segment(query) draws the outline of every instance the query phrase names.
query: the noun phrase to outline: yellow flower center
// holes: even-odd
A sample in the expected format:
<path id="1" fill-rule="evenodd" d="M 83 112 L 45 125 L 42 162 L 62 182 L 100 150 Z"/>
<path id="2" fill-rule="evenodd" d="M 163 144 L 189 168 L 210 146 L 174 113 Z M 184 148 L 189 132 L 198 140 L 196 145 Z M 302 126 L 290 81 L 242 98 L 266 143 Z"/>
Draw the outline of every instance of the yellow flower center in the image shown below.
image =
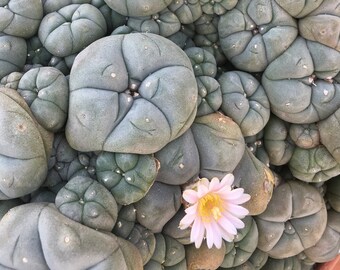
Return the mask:
<path id="1" fill-rule="evenodd" d="M 203 222 L 209 222 L 213 219 L 217 220 L 222 217 L 222 212 L 224 211 L 222 199 L 217 194 L 213 194 L 209 193 L 199 199 L 198 204 L 198 213 L 200 217 L 201 217 Z"/>

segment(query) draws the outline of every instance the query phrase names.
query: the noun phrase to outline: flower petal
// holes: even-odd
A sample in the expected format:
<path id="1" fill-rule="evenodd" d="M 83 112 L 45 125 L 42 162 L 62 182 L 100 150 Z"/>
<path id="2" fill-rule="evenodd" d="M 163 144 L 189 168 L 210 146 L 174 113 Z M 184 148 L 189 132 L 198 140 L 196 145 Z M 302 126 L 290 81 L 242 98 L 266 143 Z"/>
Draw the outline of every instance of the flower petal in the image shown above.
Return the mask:
<path id="1" fill-rule="evenodd" d="M 206 237 L 207 245 L 209 249 L 212 248 L 214 241 L 214 231 L 211 225 L 212 224 L 208 222 L 204 224 L 204 225 L 206 229 Z"/>
<path id="2" fill-rule="evenodd" d="M 245 216 L 249 214 L 249 211 L 245 208 L 241 206 L 235 204 L 229 203 L 227 207 L 228 207 L 227 210 L 229 212 L 235 216 L 240 218 L 244 218 Z"/>
<path id="3" fill-rule="evenodd" d="M 232 200 L 240 197 L 244 193 L 244 189 L 242 188 L 237 188 L 232 190 L 231 190 L 227 192 L 220 191 L 218 192 L 221 196 L 223 198 L 227 200 Z"/>
<path id="4" fill-rule="evenodd" d="M 195 215 L 188 215 L 188 214 L 184 216 L 181 220 L 179 224 L 179 228 L 183 230 L 184 229 L 188 228 L 194 221 L 196 217 Z"/>
<path id="5" fill-rule="evenodd" d="M 237 233 L 237 231 L 233 223 L 226 218 L 226 217 L 222 215 L 218 220 L 217 222 L 219 226 L 225 230 L 227 232 L 232 235 L 236 235 Z"/>
<path id="6" fill-rule="evenodd" d="M 229 173 L 225 175 L 221 181 L 221 182 L 225 187 L 225 185 L 230 186 L 233 184 L 234 180 L 234 175 L 230 173 Z"/>
<path id="7" fill-rule="evenodd" d="M 219 190 L 221 187 L 219 179 L 216 177 L 215 177 L 211 179 L 209 186 L 209 191 L 211 192 Z"/>
<path id="8" fill-rule="evenodd" d="M 243 222 L 238 218 L 229 213 L 230 212 L 225 211 L 224 213 L 223 211 L 223 216 L 227 218 L 237 229 L 241 229 L 245 226 Z"/>
<path id="9" fill-rule="evenodd" d="M 198 248 L 201 246 L 204 236 L 205 229 L 203 224 L 200 218 L 196 218 L 194 221 L 193 225 L 191 230 L 190 239 L 191 242 L 195 242 L 195 247 Z"/>
<path id="10" fill-rule="evenodd" d="M 201 178 L 199 182 L 199 184 L 206 186 L 208 189 L 210 182 L 207 178 Z"/>
<path id="11" fill-rule="evenodd" d="M 251 197 L 249 194 L 244 194 L 243 192 L 243 188 L 241 191 L 240 188 L 236 189 L 235 189 L 229 192 L 226 192 L 222 194 L 219 194 L 221 197 L 222 198 L 227 201 L 234 204 L 242 204 L 248 201 Z"/>
<path id="12" fill-rule="evenodd" d="M 188 190 L 184 190 L 183 195 L 184 200 L 191 204 L 192 204 L 196 203 L 198 199 L 198 195 L 197 192 L 191 189 L 186 189 Z"/>
<path id="13" fill-rule="evenodd" d="M 198 182 L 201 184 L 198 184 L 197 189 L 198 198 L 201 198 L 209 192 L 207 191 L 209 191 L 207 186 L 205 184 Z"/>
<path id="14" fill-rule="evenodd" d="M 196 215 L 197 213 L 197 209 L 198 205 L 197 203 L 185 209 L 185 213 L 191 215 Z"/>
<path id="15" fill-rule="evenodd" d="M 216 190 L 215 193 L 221 196 L 225 196 L 224 195 L 229 193 L 231 191 L 231 187 L 229 186 L 223 186 L 221 185 L 220 189 Z"/>
<path id="16" fill-rule="evenodd" d="M 221 228 L 220 232 L 223 239 L 227 241 L 228 242 L 233 242 L 233 241 L 235 237 L 234 235 L 230 234 L 226 231 Z"/>
<path id="17" fill-rule="evenodd" d="M 229 203 L 236 204 L 242 204 L 250 200 L 251 196 L 248 194 L 242 194 L 240 197 L 229 201 Z"/>
<path id="18" fill-rule="evenodd" d="M 214 244 L 218 249 L 221 248 L 222 244 L 221 228 L 218 225 L 214 220 L 212 223 L 211 221 L 211 226 L 213 230 L 213 240 Z"/>

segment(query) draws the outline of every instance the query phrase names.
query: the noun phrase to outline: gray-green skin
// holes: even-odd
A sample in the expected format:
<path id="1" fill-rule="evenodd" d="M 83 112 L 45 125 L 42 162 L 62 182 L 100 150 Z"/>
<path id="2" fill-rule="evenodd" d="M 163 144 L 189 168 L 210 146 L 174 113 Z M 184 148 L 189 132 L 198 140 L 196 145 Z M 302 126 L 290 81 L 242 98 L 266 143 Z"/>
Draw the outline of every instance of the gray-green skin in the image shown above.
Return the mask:
<path id="1" fill-rule="evenodd" d="M 64 59 L 65 63 L 69 69 L 71 69 L 76 56 L 77 56 L 77 53 L 70 55 L 65 57 Z"/>
<path id="2" fill-rule="evenodd" d="M 150 189 L 146 195 L 140 200 L 134 204 L 135 208 L 136 208 L 137 220 L 140 224 L 144 226 L 154 233 L 158 233 L 161 232 L 165 224 L 176 214 L 179 209 L 181 205 L 181 190 L 179 186 L 169 185 L 158 182 L 155 182 Z"/>
<path id="3" fill-rule="evenodd" d="M 25 64 L 27 56 L 27 46 L 26 42 L 23 38 L 7 35 L 0 32 L 0 76 L 1 80 L 4 76 L 16 71 L 21 72 Z"/>
<path id="4" fill-rule="evenodd" d="M 222 95 L 221 88 L 219 82 L 215 79 L 209 76 L 199 76 L 195 78 L 197 83 L 198 89 L 198 100 L 197 117 L 217 112 L 220 108 L 222 103 Z"/>
<path id="5" fill-rule="evenodd" d="M 245 141 L 247 146 L 249 149 L 255 156 L 258 159 L 264 164 L 268 167 L 270 167 L 270 159 L 268 154 L 264 146 L 263 141 L 263 136 L 264 132 L 262 129 L 260 132 L 253 136 L 247 137 L 245 137 Z"/>
<path id="6" fill-rule="evenodd" d="M 179 31 L 174 34 L 170 36 L 166 37 L 173 42 L 183 50 L 187 49 L 191 47 L 195 47 L 195 45 L 193 41 L 189 35 L 188 35 L 183 31 Z"/>
<path id="7" fill-rule="evenodd" d="M 144 265 L 150 260 L 155 251 L 156 245 L 156 239 L 154 233 L 153 233 L 149 230 L 143 226 L 139 224 L 135 224 L 135 225 L 127 238 L 127 240 L 133 244 L 138 249 L 140 254 L 142 258 L 143 264 Z"/>
<path id="8" fill-rule="evenodd" d="M 291 124 L 289 128 L 289 136 L 298 147 L 308 149 L 313 148 L 319 145 L 320 143 L 320 139 L 319 124 L 311 123 L 313 124 Z M 326 143 L 326 140 L 322 140 L 325 141 Z"/>
<path id="9" fill-rule="evenodd" d="M 69 116 L 65 131 L 67 139 L 73 148 L 83 151 L 103 151 L 142 154 L 155 153 L 171 141 L 183 134 L 191 125 L 196 115 L 197 107 L 197 88 L 194 74 L 189 60 L 185 53 L 175 44 L 163 37 L 153 34 L 132 33 L 125 35 L 114 35 L 97 40 L 77 55 L 73 65 L 70 76 L 70 89 Z"/>
<path id="10" fill-rule="evenodd" d="M 222 268 L 230 268 L 238 266 L 242 264 L 248 260 L 256 249 L 258 240 L 258 233 L 257 226 L 254 219 L 250 216 L 248 216 L 243 219 L 245 226 L 243 229 L 240 229 L 235 237 L 233 242 L 225 242 L 226 247 L 224 260 L 220 266 Z"/>
<path id="11" fill-rule="evenodd" d="M 324 233 L 319 241 L 312 247 L 304 250 L 304 254 L 308 257 L 308 259 L 314 262 L 321 263 L 330 261 L 334 259 L 338 255 L 340 246 L 340 213 L 333 210 L 329 210 L 328 213 L 327 222 L 327 226 Z"/>
<path id="12" fill-rule="evenodd" d="M 186 214 L 183 207 L 181 207 L 177 212 L 164 226 L 162 232 L 165 235 L 167 235 L 175 239 L 182 244 L 185 245 L 191 244 L 190 238 L 191 228 L 189 227 L 186 229 L 180 229 L 179 226 L 178 226 L 181 220 Z"/>
<path id="13" fill-rule="evenodd" d="M 217 73 L 217 64 L 214 55 L 207 50 L 199 47 L 191 47 L 185 50 L 185 52 L 190 59 L 196 78 L 198 89 L 198 103 L 197 116 L 201 116 L 216 112 L 220 107 L 222 103 L 222 95 L 219 82 L 214 79 Z"/>
<path id="14" fill-rule="evenodd" d="M 222 50 L 230 62 L 238 69 L 249 72 L 259 72 L 265 70 L 268 64 L 284 52 L 296 38 L 298 33 L 296 21 L 279 6 L 278 6 L 274 0 L 240 0 L 235 8 L 220 17 L 218 27 L 218 31 Z"/>
<path id="15" fill-rule="evenodd" d="M 218 28 L 219 16 L 215 15 L 213 15 L 203 14 L 199 19 L 194 22 L 195 29 L 196 35 L 206 35 L 210 36 L 212 35 L 216 37 L 217 36 L 218 38 Z M 198 47 L 201 47 L 199 44 Z"/>
<path id="16" fill-rule="evenodd" d="M 155 234 L 156 243 L 155 250 L 151 258 L 148 263 L 144 266 L 144 270 L 157 270 L 168 269 L 168 267 L 173 267 L 178 270 L 182 269 L 182 265 L 184 260 L 184 265 L 186 265 L 185 256 L 185 250 L 183 245 L 175 239 L 169 236 L 160 233 Z"/>
<path id="17" fill-rule="evenodd" d="M 270 166 L 270 159 L 268 154 L 264 146 L 262 141 L 259 141 L 257 142 L 261 144 L 257 146 L 256 149 L 255 153 L 254 153 L 256 157 L 257 158 L 264 164 L 268 167 Z"/>
<path id="18" fill-rule="evenodd" d="M 285 121 L 293 123 L 307 124 L 316 122 L 326 118 L 337 110 L 340 105 L 340 84 L 335 82 L 331 83 L 330 80 L 337 75 L 340 69 L 340 53 L 331 48 L 316 42 L 307 41 L 299 36 L 288 49 L 280 56 L 273 61 L 266 69 L 262 77 L 262 84 L 266 92 L 270 102 L 272 112 Z M 328 58 L 328 62 L 323 60 Z"/>
<path id="19" fill-rule="evenodd" d="M 79 52 L 84 48 L 94 41 L 102 37 L 106 34 L 107 28 L 105 19 L 100 11 L 95 7 L 89 4 L 84 4 L 80 5 L 76 4 L 72 4 L 62 8 L 57 11 L 48 14 L 44 16 L 39 27 L 38 36 L 45 48 L 52 54 L 59 57 L 64 57 Z M 61 39 L 64 42 L 60 42 Z"/>
<path id="20" fill-rule="evenodd" d="M 275 176 L 271 170 L 265 164 L 255 157 L 248 147 L 246 147 L 242 158 L 233 172 L 235 179 L 234 184 L 235 186 L 243 188 L 245 192 L 251 196 L 250 200 L 246 202 L 243 206 L 248 209 L 250 215 L 259 215 L 265 211 L 272 196 L 275 180 Z"/>
<path id="21" fill-rule="evenodd" d="M 31 197 L 29 201 L 30 203 L 37 202 L 44 202 L 53 203 L 55 202 L 56 194 L 55 192 L 45 187 L 40 187 L 39 189 L 31 193 L 30 196 Z"/>
<path id="22" fill-rule="evenodd" d="M 329 0 L 324 0 L 320 6 L 307 16 L 301 18 L 298 22 L 299 28 L 299 32 L 301 36 L 309 40 L 316 41 L 323 44 L 340 51 L 340 13 L 338 9 L 338 5 L 337 1 Z"/>
<path id="23" fill-rule="evenodd" d="M 0 82 L 0 87 L 9 88 L 16 90 L 17 90 L 18 86 L 20 80 L 23 75 L 23 73 L 21 72 L 13 72 L 8 75 L 2 78 Z"/>
<path id="24" fill-rule="evenodd" d="M 190 1 L 182 0 L 178 0 L 176 1 L 172 1 L 172 3 L 167 7 L 174 13 L 175 13 L 182 25 L 183 24 L 189 24 L 195 22 L 202 15 L 202 11 L 201 6 L 199 2 L 199 0 L 188 0 Z"/>
<path id="25" fill-rule="evenodd" d="M 320 139 L 322 143 L 327 149 L 334 159 L 339 163 L 340 163 L 340 141 L 338 136 L 340 131 L 340 108 L 334 112 L 334 113 L 324 120 L 321 121 L 317 124 L 319 129 L 320 135 Z"/>
<path id="26" fill-rule="evenodd" d="M 167 7 L 172 1 L 173 0 L 141 0 L 137 1 L 133 0 L 124 0 L 120 1 L 112 0 L 105 0 L 106 4 L 112 9 L 117 12 L 123 15 L 131 17 L 132 16 L 138 17 L 147 16 L 157 13 L 161 11 Z"/>
<path id="27" fill-rule="evenodd" d="M 208 115 L 197 117 L 191 127 L 195 142 L 198 149 L 200 160 L 200 177 L 205 177 L 209 179 L 215 177 L 222 178 L 229 172 L 231 172 L 235 169 L 242 157 L 245 149 L 245 144 L 243 136 L 239 127 L 232 119 L 220 113 L 213 113 Z"/>
<path id="28" fill-rule="evenodd" d="M 302 270 L 301 262 L 298 258 L 297 256 L 292 256 L 294 257 L 290 257 L 281 259 L 276 259 L 269 257 L 266 263 L 261 269 L 262 270 L 274 270 L 272 269 L 279 270 L 293 270 L 291 269 L 298 270 Z"/>
<path id="29" fill-rule="evenodd" d="M 290 125 L 286 122 L 275 116 L 275 115 L 271 114 L 270 118 L 267 124 L 264 129 L 264 145 L 269 157 L 271 164 L 278 166 L 284 165 L 284 164 L 288 163 L 292 156 L 295 148 L 295 145 L 289 135 L 289 129 Z"/>
<path id="30" fill-rule="evenodd" d="M 294 177 L 306 182 L 321 182 L 326 181 L 340 174 L 340 165 L 323 145 L 320 145 L 310 149 L 305 149 L 297 147 L 295 148 L 292 156 L 289 162 L 289 167 Z"/>
<path id="31" fill-rule="evenodd" d="M 234 270 L 257 270 L 262 269 L 263 265 L 264 266 L 268 259 L 268 254 L 258 249 L 255 249 L 255 250 L 250 257 L 245 263 L 239 265 L 239 266 L 229 268 L 227 269 Z M 221 268 L 221 270 L 223 269 L 225 268 Z"/>
<path id="32" fill-rule="evenodd" d="M 59 190 L 55 199 L 55 204 L 59 211 L 67 217 L 91 228 L 110 232 L 113 228 L 116 222 L 118 213 L 117 203 L 111 193 L 101 184 L 89 177 L 76 176 L 68 181 L 66 185 Z"/>
<path id="33" fill-rule="evenodd" d="M 120 14 L 113 10 L 106 4 L 104 0 L 91 0 L 91 4 L 99 9 L 103 15 L 106 21 L 107 27 L 107 33 L 111 33 L 112 31 L 118 27 L 123 25 L 126 23 L 127 17 Z"/>
<path id="34" fill-rule="evenodd" d="M 299 0 L 295 1 L 285 0 L 275 0 L 277 4 L 278 4 L 286 11 L 292 16 L 295 18 L 302 18 L 306 16 L 314 10 L 318 8 L 323 2 L 328 2 L 324 0 Z"/>
<path id="35" fill-rule="evenodd" d="M 28 1 L 16 0 L 2 0 L 0 3 L 0 32 L 10 35 L 25 38 L 29 38 L 33 36 L 37 33 L 41 20 L 43 16 L 43 8 L 41 0 L 32 0 Z"/>
<path id="36" fill-rule="evenodd" d="M 117 221 L 112 231 L 112 233 L 116 235 L 125 239 L 127 239 L 130 234 L 134 228 L 136 221 L 136 210 L 133 204 L 129 204 L 131 205 L 121 206 L 121 207 L 118 213 Z"/>
<path id="37" fill-rule="evenodd" d="M 213 78 L 216 76 L 217 72 L 217 65 L 216 60 L 213 54 L 206 50 L 199 47 L 192 47 L 185 50 L 185 52 L 190 60 L 196 77 L 203 76 L 209 76 Z"/>
<path id="38" fill-rule="evenodd" d="M 65 58 L 58 57 L 53 55 L 48 64 L 48 66 L 50 66 L 56 68 L 59 70 L 66 76 L 70 74 L 70 69 L 66 63 Z"/>
<path id="39" fill-rule="evenodd" d="M 142 17 L 128 17 L 126 24 L 133 30 L 140 33 L 151 33 L 159 35 L 165 37 L 172 35 L 180 30 L 181 24 L 179 20 L 175 14 L 166 8 L 161 11 L 161 12 L 154 14 L 150 16 Z"/>
<path id="40" fill-rule="evenodd" d="M 98 181 L 106 187 L 111 193 L 119 204 L 126 205 L 136 202 L 144 197 L 154 182 L 156 178 L 159 167 L 159 162 L 151 155 L 144 155 L 106 152 L 101 152 L 97 158 L 95 167 Z"/>
<path id="41" fill-rule="evenodd" d="M 68 164 L 64 167 L 62 168 L 66 173 L 67 171 L 67 176 L 66 181 L 67 181 L 73 177 L 78 176 L 83 176 L 90 177 L 94 179 L 96 179 L 96 161 L 97 157 L 95 153 L 91 152 L 77 152 L 77 156 Z M 57 163 L 55 169 L 58 169 L 58 165 Z"/>
<path id="42" fill-rule="evenodd" d="M 92 3 L 96 1 L 94 0 L 61 0 L 57 1 L 51 0 L 42 0 L 43 4 L 43 8 L 44 12 L 45 15 L 49 13 L 55 12 L 64 7 L 73 4 L 86 4 L 86 3 L 94 5 L 96 4 Z"/>
<path id="43" fill-rule="evenodd" d="M 271 199 L 265 212 L 255 218 L 258 227 L 259 235 L 258 248 L 263 251 L 268 253 L 271 258 L 281 259 L 297 255 L 304 250 L 313 246 L 319 241 L 326 228 L 327 220 L 327 210 L 323 198 L 316 188 L 301 181 L 296 180 L 286 182 L 275 188 Z"/>
<path id="44" fill-rule="evenodd" d="M 127 241 L 112 234 L 108 233 L 103 233 L 87 227 L 66 217 L 59 212 L 53 204 L 41 203 L 29 203 L 11 209 L 3 218 L 0 223 L 0 235 L 6 235 L 6 241 L 1 241 L 0 246 L 0 267 L 5 269 L 9 268 L 18 269 L 55 270 L 60 269 L 71 270 L 89 269 L 93 270 L 98 269 L 112 269 L 113 264 L 117 269 L 130 270 L 139 270 L 143 269 L 141 256 L 137 248 Z"/>
<path id="45" fill-rule="evenodd" d="M 113 31 L 112 31 L 111 35 L 121 35 L 126 34 L 135 33 L 134 29 L 132 27 L 125 25 L 123 25 L 118 27 Z"/>
<path id="46" fill-rule="evenodd" d="M 38 36 L 33 36 L 33 37 L 27 40 L 27 57 L 26 64 L 40 64 L 43 66 L 47 66 L 50 60 L 51 60 L 52 54 L 48 52 L 44 46 L 42 44 Z"/>
<path id="47" fill-rule="evenodd" d="M 230 71 L 221 74 L 218 79 L 221 87 L 222 95 L 222 100 L 221 111 L 231 118 L 240 126 L 243 136 L 251 136 L 257 134 L 264 128 L 268 121 L 270 116 L 270 105 L 266 94 L 263 88 L 254 76 L 248 73 L 240 71 Z"/>
<path id="48" fill-rule="evenodd" d="M 327 201 L 330 205 L 335 211 L 340 212 L 340 176 L 337 176 L 327 181 L 326 186 L 327 187 L 326 194 Z"/>
<path id="49" fill-rule="evenodd" d="M 155 153 L 155 158 L 159 161 L 161 165 L 155 180 L 166 184 L 173 185 L 180 185 L 184 184 L 189 181 L 197 179 L 199 173 L 200 167 L 200 163 L 198 150 L 196 145 L 194 139 L 191 129 L 189 129 L 182 135 L 178 138 L 168 144 L 163 148 L 159 151 Z"/>
<path id="50" fill-rule="evenodd" d="M 85 153 L 79 152 L 70 147 L 65 137 L 64 133 L 57 133 L 54 139 L 52 152 L 48 162 L 48 173 L 43 185 L 49 188 L 52 188 L 63 182 L 66 182 L 73 177 L 79 175 L 88 177 L 95 178 L 95 174 L 96 156 L 94 153 Z"/>
<path id="51" fill-rule="evenodd" d="M 19 82 L 17 90 L 27 103 L 36 119 L 44 128 L 52 132 L 58 132 L 63 128 L 67 120 L 68 100 L 69 91 L 68 86 L 68 82 L 64 74 L 57 69 L 52 67 L 43 67 L 39 68 L 33 68 L 26 72 L 22 77 Z"/>
<path id="52" fill-rule="evenodd" d="M 340 51 L 340 41 L 339 37 L 340 29 L 340 14 L 330 14 L 325 12 L 324 10 L 320 9 L 320 11 L 317 9 L 311 14 L 299 20 L 299 31 L 300 35 L 306 39 L 319 42 L 325 45 L 335 49 L 335 50 Z M 336 2 L 332 1 L 334 4 Z"/>
<path id="53" fill-rule="evenodd" d="M 38 124 L 24 100 L 15 90 L 6 88 L 0 88 L 0 167 L 2 168 L 0 171 L 0 200 L 20 197 L 38 189 L 45 179 L 48 170 L 47 163 L 52 148 L 53 134 L 46 131 L 43 127 Z"/>
<path id="54" fill-rule="evenodd" d="M 207 14 L 211 14 L 222 15 L 226 13 L 229 10 L 233 9 L 236 5 L 238 1 L 239 0 L 217 0 L 213 1 L 209 0 L 199 0 L 200 3 L 202 8 L 203 13 Z"/>
<path id="55" fill-rule="evenodd" d="M 199 19 L 194 22 L 195 31 L 195 35 L 193 39 L 196 46 L 206 50 L 213 54 L 216 60 L 217 66 L 223 66 L 226 62 L 226 58 L 224 54 L 220 45 L 219 35 L 218 32 L 218 28 L 219 16 L 213 15 L 203 14 Z"/>
<path id="56" fill-rule="evenodd" d="M 183 260 L 177 264 L 176 265 L 164 267 L 165 270 L 187 270 L 187 262 L 185 258 L 184 260 Z"/>
<path id="57" fill-rule="evenodd" d="M 20 205 L 24 203 L 21 199 L 17 198 L 16 199 L 2 200 L 0 202 L 0 221 L 7 212 L 12 208 Z"/>
<path id="58" fill-rule="evenodd" d="M 189 24 L 183 25 L 182 24 L 180 32 L 182 32 L 190 38 L 193 39 L 196 33 L 195 30 L 196 32 L 195 28 L 195 24 L 193 23 Z"/>

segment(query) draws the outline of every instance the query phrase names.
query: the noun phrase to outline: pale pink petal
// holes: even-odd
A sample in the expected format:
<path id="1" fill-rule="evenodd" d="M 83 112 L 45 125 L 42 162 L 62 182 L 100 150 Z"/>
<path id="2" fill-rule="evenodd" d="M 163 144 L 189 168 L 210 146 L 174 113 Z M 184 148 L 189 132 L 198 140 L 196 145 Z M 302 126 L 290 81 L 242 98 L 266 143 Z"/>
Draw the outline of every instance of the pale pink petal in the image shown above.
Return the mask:
<path id="1" fill-rule="evenodd" d="M 242 194 L 243 200 L 249 201 L 251 199 L 251 195 L 247 194 L 243 194 L 243 196 Z"/>
<path id="2" fill-rule="evenodd" d="M 229 220 L 237 229 L 241 229 L 244 228 L 244 223 L 238 218 L 234 216 L 226 211 L 224 213 L 223 211 L 223 216 Z"/>
<path id="3" fill-rule="evenodd" d="M 197 213 L 197 209 L 198 205 L 197 203 L 185 209 L 185 213 L 191 215 L 196 215 Z"/>
<path id="4" fill-rule="evenodd" d="M 199 184 L 206 186 L 208 189 L 209 187 L 210 181 L 206 178 L 201 178 L 199 182 Z"/>
<path id="5" fill-rule="evenodd" d="M 218 191 L 218 192 L 222 198 L 227 200 L 231 200 L 241 197 L 244 192 L 243 188 L 236 188 L 238 189 L 234 189 L 227 192 Z"/>
<path id="6" fill-rule="evenodd" d="M 181 220 L 179 224 L 179 228 L 181 229 L 185 229 L 189 227 L 194 221 L 196 217 L 195 215 L 185 215 Z"/>
<path id="7" fill-rule="evenodd" d="M 204 236 L 205 230 L 204 226 L 200 218 L 196 218 L 194 221 L 191 231 L 190 240 L 191 242 L 195 242 L 195 247 L 198 248 L 201 246 Z"/>
<path id="8" fill-rule="evenodd" d="M 241 206 L 230 203 L 229 203 L 227 207 L 227 211 L 234 215 L 235 216 L 240 218 L 244 218 L 245 216 L 249 214 L 249 211 L 245 208 Z"/>
<path id="9" fill-rule="evenodd" d="M 225 185 L 230 186 L 233 184 L 234 180 L 234 175 L 229 173 L 225 175 L 221 181 L 221 182 L 225 187 Z"/>
<path id="10" fill-rule="evenodd" d="M 226 217 L 223 216 L 219 218 L 217 222 L 219 226 L 223 228 L 224 230 L 233 235 L 237 234 L 237 231 L 233 223 L 226 218 Z"/>
<path id="11" fill-rule="evenodd" d="M 213 221 L 209 224 L 211 224 L 211 227 L 213 231 L 213 242 L 217 249 L 221 248 L 222 244 L 221 228 L 218 225 L 215 221 Z"/>
<path id="12" fill-rule="evenodd" d="M 221 237 L 228 242 L 233 242 L 235 236 L 229 233 L 222 228 L 220 229 Z"/>
<path id="13" fill-rule="evenodd" d="M 212 248 L 214 241 L 214 231 L 211 225 L 211 223 L 204 223 L 204 225 L 206 229 L 206 237 L 207 245 L 209 249 Z"/>
<path id="14" fill-rule="evenodd" d="M 231 191 L 231 189 L 232 191 L 231 186 L 222 186 L 221 184 L 221 188 L 216 191 L 215 193 L 221 194 L 225 194 Z"/>
<path id="15" fill-rule="evenodd" d="M 201 198 L 208 193 L 209 189 L 208 191 L 208 187 L 203 184 L 199 184 L 197 187 L 197 189 L 198 197 Z"/>
<path id="16" fill-rule="evenodd" d="M 242 204 L 248 201 L 250 201 L 248 200 L 252 197 L 248 194 L 242 194 L 240 197 L 232 200 L 227 201 L 226 199 L 225 202 L 227 203 L 238 204 Z"/>
<path id="17" fill-rule="evenodd" d="M 191 204 L 192 204 L 196 203 L 198 199 L 198 195 L 196 191 L 189 189 L 185 190 L 184 189 L 183 196 L 184 200 Z"/>
<path id="18" fill-rule="evenodd" d="M 218 178 L 216 177 L 215 177 L 211 179 L 209 186 L 209 191 L 211 192 L 218 191 L 216 190 L 220 189 L 221 185 L 220 187 L 220 182 Z"/>

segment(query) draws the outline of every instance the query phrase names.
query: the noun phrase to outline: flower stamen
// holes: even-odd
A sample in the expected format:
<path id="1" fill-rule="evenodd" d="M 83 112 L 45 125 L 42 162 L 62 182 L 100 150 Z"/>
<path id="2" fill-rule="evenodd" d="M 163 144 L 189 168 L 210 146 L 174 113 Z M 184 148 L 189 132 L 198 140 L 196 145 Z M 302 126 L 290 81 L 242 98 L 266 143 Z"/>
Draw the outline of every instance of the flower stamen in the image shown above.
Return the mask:
<path id="1" fill-rule="evenodd" d="M 224 211 L 223 202 L 220 196 L 216 194 L 212 193 L 209 193 L 199 199 L 198 204 L 198 213 L 200 217 L 201 217 L 203 222 L 211 222 L 212 218 L 216 220 L 216 221 L 222 217 L 222 212 Z"/>

